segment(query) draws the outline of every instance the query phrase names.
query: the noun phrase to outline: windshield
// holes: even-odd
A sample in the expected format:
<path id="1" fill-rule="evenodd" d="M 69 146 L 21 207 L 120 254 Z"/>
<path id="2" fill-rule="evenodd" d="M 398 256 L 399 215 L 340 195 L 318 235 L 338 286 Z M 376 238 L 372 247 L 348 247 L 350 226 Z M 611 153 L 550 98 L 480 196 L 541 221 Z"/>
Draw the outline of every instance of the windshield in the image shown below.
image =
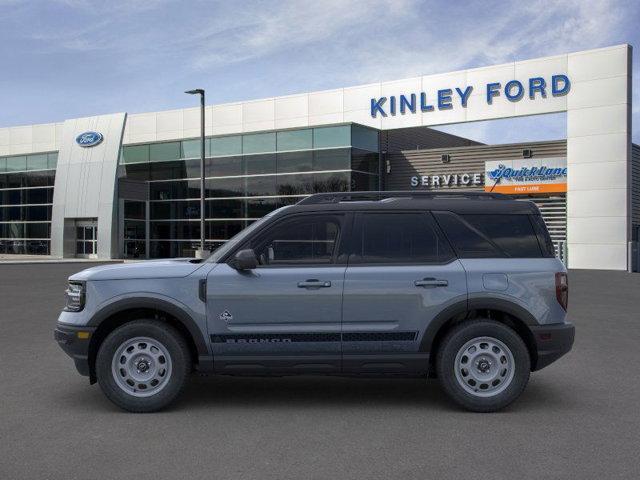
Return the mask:
<path id="1" fill-rule="evenodd" d="M 284 209 L 289 208 L 285 206 L 271 212 L 259 220 L 253 223 L 238 233 L 213 252 L 207 261 L 210 262 L 216 263 L 229 252 L 244 241 L 251 233 L 266 223 L 266 221 L 276 214 Z"/>

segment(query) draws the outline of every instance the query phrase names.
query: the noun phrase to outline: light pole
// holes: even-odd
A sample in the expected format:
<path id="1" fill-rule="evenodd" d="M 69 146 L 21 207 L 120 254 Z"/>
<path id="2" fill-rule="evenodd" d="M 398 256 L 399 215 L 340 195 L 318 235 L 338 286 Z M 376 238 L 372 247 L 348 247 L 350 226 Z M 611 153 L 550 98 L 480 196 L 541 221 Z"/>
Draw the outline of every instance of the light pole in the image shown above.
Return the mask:
<path id="1" fill-rule="evenodd" d="M 196 251 L 196 258 L 204 259 L 208 257 L 209 253 L 205 249 L 205 89 L 195 89 L 191 90 L 185 91 L 185 93 L 193 95 L 197 94 L 200 95 L 201 111 L 201 160 L 200 169 L 201 173 L 200 184 L 200 226 L 201 230 L 200 249 Z"/>

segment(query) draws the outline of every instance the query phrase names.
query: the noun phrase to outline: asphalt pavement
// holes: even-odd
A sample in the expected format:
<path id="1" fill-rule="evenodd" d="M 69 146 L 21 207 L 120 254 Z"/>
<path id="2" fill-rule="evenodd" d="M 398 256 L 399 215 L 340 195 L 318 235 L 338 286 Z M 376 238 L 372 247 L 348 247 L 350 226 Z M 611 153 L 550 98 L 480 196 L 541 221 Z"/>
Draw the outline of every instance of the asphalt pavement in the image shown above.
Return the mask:
<path id="1" fill-rule="evenodd" d="M 631 479 L 640 477 L 640 275 L 620 272 L 570 271 L 570 318 L 577 326 L 574 350 L 556 363 L 533 375 L 525 394 L 507 410 L 493 414 L 468 413 L 454 406 L 440 391 L 437 381 L 308 377 L 264 378 L 194 377 L 179 402 L 165 412 L 141 415 L 126 413 L 111 404 L 96 386 L 77 374 L 71 361 L 53 341 L 52 331 L 63 300 L 66 276 L 89 266 L 88 264 L 0 265 L 0 478 L 5 479 L 279 479 L 518 479 Z"/>

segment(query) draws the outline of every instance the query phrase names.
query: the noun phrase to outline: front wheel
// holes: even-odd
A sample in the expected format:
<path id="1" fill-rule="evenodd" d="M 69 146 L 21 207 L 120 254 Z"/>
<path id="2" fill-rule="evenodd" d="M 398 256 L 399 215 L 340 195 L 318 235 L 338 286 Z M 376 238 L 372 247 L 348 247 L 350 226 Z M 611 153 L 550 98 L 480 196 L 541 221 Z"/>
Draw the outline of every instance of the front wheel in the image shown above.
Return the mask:
<path id="1" fill-rule="evenodd" d="M 188 347 L 182 335 L 171 326 L 161 322 L 150 320 L 136 320 L 117 328 L 106 337 L 99 349 L 96 361 L 96 372 L 98 383 L 105 394 L 113 403 L 126 410 L 139 413 L 157 411 L 172 403 L 182 390 L 191 367 L 190 357 Z"/>
<path id="2" fill-rule="evenodd" d="M 506 325 L 490 320 L 473 320 L 461 323 L 448 332 L 443 340 L 436 359 L 437 374 L 445 391 L 456 403 L 469 410 L 479 412 L 488 412 L 500 410 L 516 400 L 527 385 L 530 371 L 530 357 L 526 346 L 517 333 Z"/>

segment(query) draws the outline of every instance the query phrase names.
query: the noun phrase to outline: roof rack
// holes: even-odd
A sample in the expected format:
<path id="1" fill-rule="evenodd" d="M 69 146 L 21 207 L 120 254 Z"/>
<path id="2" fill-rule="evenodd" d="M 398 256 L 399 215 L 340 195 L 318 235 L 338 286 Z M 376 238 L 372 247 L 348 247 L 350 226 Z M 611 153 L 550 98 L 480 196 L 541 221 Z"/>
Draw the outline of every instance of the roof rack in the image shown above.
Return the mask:
<path id="1" fill-rule="evenodd" d="M 408 198 L 456 198 L 479 199 L 495 199 L 502 200 L 509 199 L 509 196 L 499 193 L 477 192 L 443 192 L 421 191 L 359 191 L 354 192 L 319 193 L 311 195 L 298 202 L 297 205 L 306 205 L 328 203 L 337 203 L 345 201 L 381 201 L 381 200 L 401 197 Z"/>

